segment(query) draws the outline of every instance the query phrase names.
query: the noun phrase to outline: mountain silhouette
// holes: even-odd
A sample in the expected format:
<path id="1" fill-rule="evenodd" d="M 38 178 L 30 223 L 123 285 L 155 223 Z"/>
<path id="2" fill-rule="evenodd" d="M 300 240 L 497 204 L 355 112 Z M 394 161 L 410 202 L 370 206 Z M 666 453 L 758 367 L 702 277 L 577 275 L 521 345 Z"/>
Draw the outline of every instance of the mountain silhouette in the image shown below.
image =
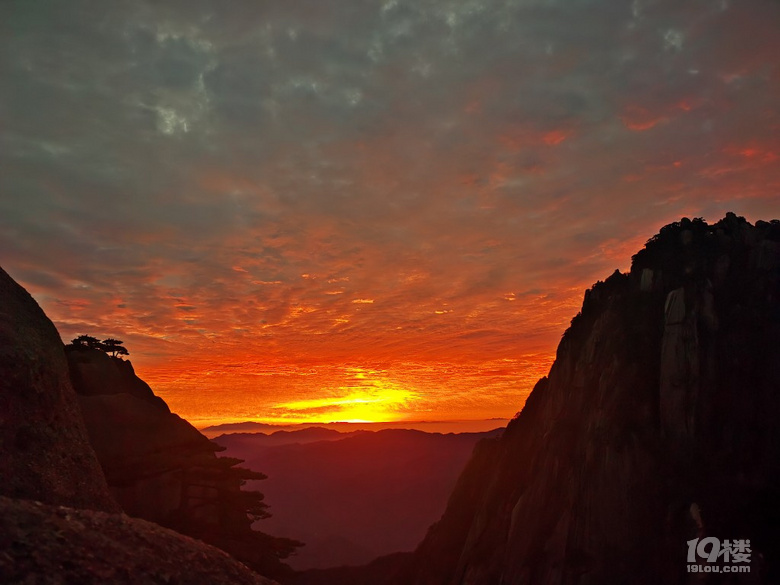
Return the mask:
<path id="1" fill-rule="evenodd" d="M 361 568 L 305 572 L 295 577 L 294 584 L 387 585 L 477 585 L 590 584 L 777 583 L 780 577 L 780 425 L 780 221 L 750 223 L 731 213 L 715 224 L 685 219 L 666 226 L 634 256 L 629 273 L 616 272 L 586 291 L 581 309 L 562 338 L 548 376 L 538 382 L 521 412 L 500 438 L 480 442 L 459 479 L 441 519 L 434 523 L 413 554 L 388 556 Z M 749 574 L 690 574 L 687 542 L 698 538 L 750 541 Z"/>
<path id="2" fill-rule="evenodd" d="M 123 514 L 90 442 L 71 377 L 67 359 L 57 330 L 30 295 L 0 268 L 0 456 L 0 583 L 64 583 L 95 584 L 178 583 L 194 585 L 273 585 L 271 581 L 255 573 L 219 549 L 147 521 Z M 144 404 L 167 416 L 173 416 L 152 399 Z M 136 397 L 116 393 L 114 397 Z"/>

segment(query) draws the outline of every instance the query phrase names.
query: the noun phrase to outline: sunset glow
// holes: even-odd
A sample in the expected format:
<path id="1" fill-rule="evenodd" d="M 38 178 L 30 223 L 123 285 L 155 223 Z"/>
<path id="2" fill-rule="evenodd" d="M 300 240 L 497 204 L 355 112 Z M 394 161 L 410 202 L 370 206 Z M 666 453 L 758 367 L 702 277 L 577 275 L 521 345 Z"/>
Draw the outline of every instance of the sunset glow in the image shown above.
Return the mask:
<path id="1" fill-rule="evenodd" d="M 664 224 L 687 216 L 716 221 L 731 210 L 752 221 L 780 216 L 780 3 L 764 1 L 695 3 L 600 0 L 594 3 L 512 1 L 264 2 L 66 3 L 5 3 L 0 9 L 0 67 L 5 83 L 0 102 L 0 264 L 32 293 L 67 341 L 82 333 L 124 339 L 137 373 L 181 415 L 199 426 L 222 421 L 300 422 L 441 420 L 512 417 L 553 360 L 556 347 L 590 284 L 630 265 L 631 257 Z"/>
<path id="2" fill-rule="evenodd" d="M 418 394 L 386 379 L 382 372 L 353 368 L 346 373 L 352 377 L 353 384 L 349 386 L 339 386 L 336 393 L 332 397 L 293 401 L 275 405 L 273 409 L 292 414 L 299 414 L 301 422 L 330 422 L 334 421 L 353 422 L 385 422 L 398 420 L 398 409 L 413 410 Z"/>

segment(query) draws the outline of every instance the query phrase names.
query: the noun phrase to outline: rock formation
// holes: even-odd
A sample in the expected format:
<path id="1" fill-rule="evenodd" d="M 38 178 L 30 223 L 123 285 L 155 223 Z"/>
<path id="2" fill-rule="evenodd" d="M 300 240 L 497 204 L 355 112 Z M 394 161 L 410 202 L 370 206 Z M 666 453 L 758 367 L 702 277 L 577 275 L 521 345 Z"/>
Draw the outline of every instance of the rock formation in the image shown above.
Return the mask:
<path id="1" fill-rule="evenodd" d="M 0 497 L 0 552 L 0 581 L 4 583 L 77 583 L 81 585 L 136 585 L 142 583 L 175 583 L 181 585 L 275 585 L 271 581 L 254 573 L 221 550 L 146 521 L 130 518 L 124 515 L 49 506 L 37 502 L 11 499 Z"/>
<path id="2" fill-rule="evenodd" d="M 267 515 L 262 493 L 242 490 L 245 481 L 264 479 L 264 474 L 237 467 L 239 459 L 215 456 L 215 452 L 224 449 L 207 439 L 189 423 L 171 412 L 165 402 L 154 394 L 150 387 L 136 375 L 130 362 L 98 350 L 70 345 L 66 347 L 74 387 L 77 393 L 90 439 L 100 461 L 112 495 L 128 514 L 151 521 L 218 546 L 265 575 L 277 578 L 284 576 L 290 570 L 278 560 L 293 551 L 297 542 L 286 539 L 278 539 L 252 529 L 252 521 Z"/>
<path id="3" fill-rule="evenodd" d="M 446 513 L 431 529 L 411 559 L 401 558 L 394 566 L 395 578 L 384 564 L 381 576 L 366 571 L 356 583 L 394 582 L 399 585 L 578 584 L 673 584 L 699 582 L 778 583 L 780 555 L 780 381 L 780 222 L 750 224 L 732 214 L 714 225 L 684 219 L 662 229 L 635 257 L 629 274 L 616 273 L 586 292 L 582 309 L 562 338 L 549 376 L 539 381 L 522 411 L 500 438 L 478 444 L 449 501 Z M 735 576 L 687 574 L 687 540 L 707 536 L 751 540 L 750 573 Z M 327 572 L 321 572 L 300 583 L 327 582 Z"/>
<path id="4" fill-rule="evenodd" d="M 125 516 L 109 493 L 104 475 L 88 440 L 78 402 L 70 380 L 67 360 L 57 331 L 31 296 L 0 269 L 0 479 L 0 583 L 188 583 L 193 585 L 272 584 L 220 550 L 151 523 Z M 143 403 L 158 413 L 168 409 L 152 399 Z"/>
<path id="5" fill-rule="evenodd" d="M 76 397 L 70 383 L 68 365 L 59 336 L 54 326 L 30 295 L 0 268 L 0 479 L 0 495 L 37 500 L 48 503 L 107 510 L 119 510 L 109 494 L 97 460 L 89 444 Z"/>
<path id="6" fill-rule="evenodd" d="M 166 403 L 159 397 L 155 395 L 149 385 L 136 375 L 131 362 L 123 359 L 113 358 L 104 352 L 70 344 L 66 346 L 66 350 L 72 383 L 78 394 L 82 396 L 109 395 L 125 394 L 155 405 L 160 411 L 170 412 Z"/>

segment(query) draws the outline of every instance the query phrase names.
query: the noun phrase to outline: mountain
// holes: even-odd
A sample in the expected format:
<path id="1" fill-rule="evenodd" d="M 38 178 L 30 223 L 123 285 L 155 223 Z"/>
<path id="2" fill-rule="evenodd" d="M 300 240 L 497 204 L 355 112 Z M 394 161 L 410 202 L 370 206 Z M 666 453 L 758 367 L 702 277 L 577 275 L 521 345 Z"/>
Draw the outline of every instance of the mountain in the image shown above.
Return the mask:
<path id="1" fill-rule="evenodd" d="M 220 550 L 151 523 L 124 515 L 113 498 L 97 457 L 88 440 L 88 434 L 71 381 L 67 360 L 57 330 L 30 295 L 0 268 L 0 478 L 0 583 L 69 583 L 92 584 L 177 583 L 195 585 L 272 584 Z"/>
<path id="2" fill-rule="evenodd" d="M 665 227 L 634 257 L 629 274 L 615 273 L 586 292 L 582 308 L 563 337 L 549 375 L 538 382 L 519 415 L 500 436 L 479 441 L 456 483 L 440 519 L 431 526 L 414 552 L 380 557 L 365 567 L 312 571 L 284 577 L 287 584 L 484 585 L 635 583 L 777 583 L 780 579 L 780 347 L 780 221 L 749 223 L 731 213 L 715 224 L 685 219 Z M 237 462 L 232 458 L 219 465 L 225 474 L 191 484 L 168 468 L 167 455 L 146 461 L 150 448 L 182 446 L 179 454 L 196 457 L 199 464 L 182 468 L 200 473 L 200 462 L 216 460 L 199 438 L 134 381 L 122 393 L 106 389 L 76 397 L 72 385 L 84 371 L 102 371 L 106 364 L 70 371 L 53 325 L 26 292 L 0 270 L 0 538 L 0 582 L 159 583 L 269 583 L 218 549 L 148 522 L 118 513 L 112 494 L 121 498 L 120 476 L 134 491 L 129 502 L 158 497 L 157 488 L 144 491 L 144 469 L 162 490 L 165 477 L 179 485 L 203 489 L 202 500 L 213 503 L 210 493 L 232 491 L 219 488 Z M 341 440 L 269 446 L 257 463 L 272 476 L 297 458 L 284 491 L 268 497 L 281 513 L 282 495 L 297 503 L 326 534 L 368 520 L 376 536 L 346 535 L 351 544 L 376 550 L 376 543 L 399 550 L 393 530 L 376 530 L 387 519 L 403 515 L 425 500 L 409 488 L 444 469 L 437 442 L 392 430 L 351 436 Z M 750 573 L 690 574 L 688 541 L 748 543 Z M 118 424 L 144 422 L 149 438 L 130 433 L 112 446 L 107 414 Z M 330 510 L 328 503 L 346 493 L 349 507 Z M 86 438 L 104 435 L 97 458 Z M 103 475 L 96 459 L 113 452 L 117 461 L 99 461 L 110 471 Z M 291 489 L 305 472 L 306 494 Z M 96 416 L 77 408 L 95 399 Z M 711 567 L 725 568 L 729 560 L 721 556 Z M 128 366 L 116 365 L 121 376 L 130 376 Z M 138 439 L 142 449 L 121 444 Z"/>
<path id="3" fill-rule="evenodd" d="M 0 268 L 0 451 L 0 494 L 14 498 L 28 498 L 47 503 L 116 511 L 118 507 L 109 494 L 96 457 L 90 447 L 77 400 L 70 383 L 68 366 L 57 331 L 31 296 Z"/>
<path id="4" fill-rule="evenodd" d="M 215 455 L 223 449 L 205 437 L 189 423 L 170 411 L 166 403 L 154 394 L 150 387 L 137 377 L 130 362 L 81 345 L 68 345 L 66 349 L 72 383 L 77 395 L 91 443 L 96 453 L 111 492 L 124 511 L 132 516 L 148 520 L 219 547 L 264 575 L 280 579 L 291 570 L 279 560 L 292 552 L 298 542 L 273 537 L 252 527 L 253 521 L 267 516 L 262 492 L 242 490 L 245 481 L 264 479 L 264 474 L 236 466 L 241 460 Z"/>
<path id="5" fill-rule="evenodd" d="M 666 226 L 634 257 L 629 274 L 616 273 L 586 292 L 582 308 L 562 338 L 550 374 L 536 385 L 519 417 L 510 424 L 501 438 L 480 445 L 459 479 L 443 517 L 430 530 L 399 583 L 425 585 L 441 584 L 688 583 L 686 542 L 696 538 L 749 539 L 752 547 L 749 582 L 775 582 L 778 578 L 780 507 L 780 288 L 780 221 L 750 223 L 731 214 L 711 227 L 702 220 L 685 220 Z"/>
<path id="6" fill-rule="evenodd" d="M 355 431 L 376 431 L 386 429 L 412 429 L 434 433 L 449 433 L 486 432 L 498 428 L 505 427 L 510 419 L 498 418 L 490 419 L 449 420 L 410 420 L 379 422 L 341 422 L 319 423 L 302 423 L 287 425 L 277 425 L 248 421 L 236 423 L 229 423 L 210 426 L 200 429 L 201 433 L 211 439 L 225 434 L 254 433 L 272 434 L 278 430 L 292 432 L 310 428 L 322 428 L 343 433 L 349 433 Z"/>
<path id="7" fill-rule="evenodd" d="M 249 433 L 262 432 L 272 432 L 278 429 L 275 425 L 253 422 L 255 421 L 246 421 L 235 423 L 226 423 L 218 425 L 208 426 L 200 430 L 206 436 L 210 438 L 224 434 L 238 433 L 243 432 Z"/>
<path id="8" fill-rule="evenodd" d="M 449 434 L 429 433 L 415 430 L 393 429 L 339 433 L 330 429 L 311 428 L 292 432 L 278 432 L 271 434 L 235 434 L 219 436 L 215 441 L 226 448 L 227 455 L 245 460 L 247 467 L 262 470 L 269 477 L 261 483 L 273 516 L 262 522 L 264 529 L 273 533 L 301 540 L 307 544 L 287 561 L 295 569 L 365 563 L 380 555 L 398 551 L 412 551 L 423 537 L 428 526 L 441 515 L 456 479 L 469 457 L 474 446 L 481 438 L 493 436 L 502 432 Z"/>
<path id="9" fill-rule="evenodd" d="M 354 431 L 346 433 L 322 427 L 309 427 L 293 431 L 276 431 L 270 434 L 262 433 L 233 433 L 225 434 L 215 437 L 213 441 L 227 449 L 237 452 L 253 454 L 257 449 L 290 444 L 303 444 L 322 441 L 330 441 L 341 440 L 349 436 L 366 432 L 368 431 Z"/>
<path id="10" fill-rule="evenodd" d="M 581 310 L 562 337 L 549 375 L 538 382 L 522 410 L 499 438 L 480 442 L 459 479 L 441 519 L 433 524 L 413 554 L 382 558 L 363 568 L 308 572 L 295 576 L 295 585 L 455 585 L 761 583 L 780 583 L 780 394 L 780 221 L 757 222 L 755 226 L 731 213 L 712 226 L 698 218 L 668 224 L 633 257 L 630 273 L 615 273 L 586 292 Z M 698 538 L 747 543 L 751 551 L 747 574 L 689 573 L 688 542 Z M 727 559 L 721 554 L 713 569 L 723 569 Z M 708 564 L 694 553 L 693 564 Z"/>

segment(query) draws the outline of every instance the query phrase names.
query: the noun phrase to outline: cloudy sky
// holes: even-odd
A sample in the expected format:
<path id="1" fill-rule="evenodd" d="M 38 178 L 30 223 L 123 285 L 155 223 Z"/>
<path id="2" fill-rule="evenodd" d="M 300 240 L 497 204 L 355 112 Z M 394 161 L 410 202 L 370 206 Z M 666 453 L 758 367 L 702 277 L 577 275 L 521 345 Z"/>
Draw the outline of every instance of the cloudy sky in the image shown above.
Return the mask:
<path id="1" fill-rule="evenodd" d="M 5 1 L 0 8 L 0 264 L 37 298 L 66 341 L 80 333 L 123 338 L 139 374 L 180 413 L 192 420 L 431 419 L 511 416 L 550 363 L 559 339 L 590 284 L 630 265 L 630 257 L 664 224 L 686 216 L 716 221 L 730 209 L 752 221 L 780 217 L 780 3 L 776 0 L 349 0 Z"/>

